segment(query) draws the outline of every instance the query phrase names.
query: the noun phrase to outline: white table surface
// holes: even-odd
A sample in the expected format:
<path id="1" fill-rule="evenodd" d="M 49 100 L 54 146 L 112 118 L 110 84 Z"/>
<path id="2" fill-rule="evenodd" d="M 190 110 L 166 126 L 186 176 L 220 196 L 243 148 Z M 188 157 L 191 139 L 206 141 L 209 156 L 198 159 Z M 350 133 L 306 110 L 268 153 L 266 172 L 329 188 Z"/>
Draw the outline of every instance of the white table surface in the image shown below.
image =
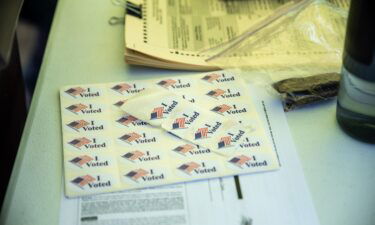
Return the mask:
<path id="1" fill-rule="evenodd" d="M 112 16 L 123 16 L 123 8 L 114 6 L 110 0 L 59 0 L 40 74 L 10 182 L 0 217 L 0 224 L 13 225 L 58 225 L 60 201 L 62 186 L 62 147 L 58 88 L 65 85 L 95 83 L 140 79 L 175 75 L 189 72 L 170 71 L 128 66 L 124 63 L 124 53 L 123 26 L 108 26 L 108 19 Z M 335 102 L 332 101 L 287 113 L 287 118 L 297 149 L 317 212 L 322 225 L 375 225 L 375 145 L 361 143 L 345 135 L 339 128 L 335 118 Z"/>

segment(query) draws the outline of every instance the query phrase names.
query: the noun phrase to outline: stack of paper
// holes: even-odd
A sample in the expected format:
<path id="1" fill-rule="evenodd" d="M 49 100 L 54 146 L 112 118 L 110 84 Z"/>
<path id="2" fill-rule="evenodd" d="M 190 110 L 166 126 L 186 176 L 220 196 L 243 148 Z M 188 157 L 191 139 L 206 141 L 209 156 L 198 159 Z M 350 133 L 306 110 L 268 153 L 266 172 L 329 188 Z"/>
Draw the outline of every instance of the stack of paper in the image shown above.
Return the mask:
<path id="1" fill-rule="evenodd" d="M 213 70 L 217 68 L 204 61 L 210 56 L 204 54 L 200 54 L 201 51 L 218 45 L 228 41 L 241 34 L 252 25 L 271 14 L 273 10 L 284 4 L 283 1 L 266 1 L 262 0 L 250 1 L 222 1 L 218 0 L 210 1 L 192 0 L 194 1 L 179 1 L 175 0 L 165 1 L 131 1 L 140 7 L 142 15 L 138 17 L 130 14 L 126 14 L 125 29 L 125 42 L 126 46 L 125 57 L 126 61 L 131 64 L 173 69 L 202 70 Z"/>
<path id="2" fill-rule="evenodd" d="M 213 55 L 212 51 L 205 50 L 215 48 L 242 35 L 252 27 L 274 13 L 277 8 L 300 1 L 293 0 L 281 1 L 267 0 L 233 1 L 212 0 L 208 1 L 197 0 L 185 1 L 170 0 L 166 1 L 159 1 L 133 0 L 125 20 L 125 61 L 130 64 L 171 69 L 202 70 L 214 70 L 223 63 L 209 63 L 205 61 Z M 251 66 L 256 66 L 256 62 L 261 65 L 265 64 L 264 57 L 280 57 L 284 55 L 294 56 L 297 61 L 304 55 L 331 54 L 332 49 L 327 48 L 318 52 L 313 48 L 303 50 L 289 46 L 291 42 L 297 47 L 306 45 L 306 40 L 301 38 L 300 30 L 285 33 L 282 40 L 271 41 L 267 49 L 248 52 L 233 52 L 224 59 L 248 65 L 247 63 L 252 62 Z M 337 5 L 345 7 L 348 5 L 348 0 L 331 0 Z M 332 21 L 332 25 L 344 28 L 344 24 L 337 21 Z M 310 21 L 307 20 L 305 25 L 307 35 L 311 31 L 307 28 Z M 312 37 L 309 43 L 314 43 L 318 41 Z"/>

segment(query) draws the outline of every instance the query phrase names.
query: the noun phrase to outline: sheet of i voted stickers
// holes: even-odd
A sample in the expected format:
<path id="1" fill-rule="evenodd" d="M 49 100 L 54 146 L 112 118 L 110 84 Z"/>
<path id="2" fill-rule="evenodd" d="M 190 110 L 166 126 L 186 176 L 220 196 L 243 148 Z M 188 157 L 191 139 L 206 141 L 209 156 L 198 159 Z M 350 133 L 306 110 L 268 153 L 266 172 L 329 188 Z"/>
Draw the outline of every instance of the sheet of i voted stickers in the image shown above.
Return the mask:
<path id="1" fill-rule="evenodd" d="M 69 197 L 162 185 L 239 174 L 273 170 L 279 167 L 276 153 L 272 147 L 254 107 L 249 91 L 241 78 L 227 72 L 221 71 L 190 76 L 184 76 L 149 80 L 129 81 L 114 83 L 83 85 L 64 87 L 60 90 L 61 105 L 65 183 L 65 194 Z"/>

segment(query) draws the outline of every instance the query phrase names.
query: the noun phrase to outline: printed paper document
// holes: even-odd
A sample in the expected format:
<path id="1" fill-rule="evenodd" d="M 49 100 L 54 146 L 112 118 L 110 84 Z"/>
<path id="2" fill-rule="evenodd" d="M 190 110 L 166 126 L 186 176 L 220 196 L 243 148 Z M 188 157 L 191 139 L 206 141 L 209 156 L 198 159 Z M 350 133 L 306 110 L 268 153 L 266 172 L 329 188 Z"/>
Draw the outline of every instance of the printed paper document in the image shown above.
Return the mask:
<path id="1" fill-rule="evenodd" d="M 60 224 L 85 225 L 97 225 L 101 224 L 112 225 L 122 224 L 133 225 L 202 225 L 243 225 L 247 224 L 258 225 L 278 225 L 282 224 L 295 225 L 320 225 L 316 215 L 293 142 L 291 137 L 282 106 L 279 100 L 254 87 L 250 87 L 251 94 L 254 98 L 256 109 L 259 113 L 263 124 L 267 129 L 266 133 L 273 141 L 273 148 L 277 150 L 282 168 L 276 172 L 261 173 L 214 179 L 160 187 L 111 193 L 82 197 L 74 199 L 68 199 L 62 195 L 60 219 Z"/>

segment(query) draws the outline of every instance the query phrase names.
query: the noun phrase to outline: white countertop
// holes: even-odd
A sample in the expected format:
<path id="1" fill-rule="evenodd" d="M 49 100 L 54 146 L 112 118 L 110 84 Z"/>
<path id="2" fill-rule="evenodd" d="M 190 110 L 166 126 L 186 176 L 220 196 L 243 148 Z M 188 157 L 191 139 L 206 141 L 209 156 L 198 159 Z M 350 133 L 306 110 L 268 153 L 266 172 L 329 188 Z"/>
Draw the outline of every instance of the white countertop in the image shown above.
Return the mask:
<path id="1" fill-rule="evenodd" d="M 1 213 L 0 224 L 57 225 L 59 220 L 60 200 L 62 188 L 62 148 L 59 99 L 58 91 L 61 86 L 75 84 L 99 83 L 126 80 L 145 79 L 155 77 L 176 75 L 189 72 L 173 71 L 127 66 L 124 62 L 123 26 L 108 26 L 108 19 L 112 16 L 123 16 L 124 9 L 115 6 L 108 0 L 99 1 L 81 0 L 60 0 L 58 4 L 41 70 L 11 179 Z M 345 135 L 339 128 L 335 118 L 335 101 L 330 101 L 325 103 L 287 113 L 287 118 L 319 218 L 322 225 L 375 225 L 375 145 L 361 143 Z"/>

